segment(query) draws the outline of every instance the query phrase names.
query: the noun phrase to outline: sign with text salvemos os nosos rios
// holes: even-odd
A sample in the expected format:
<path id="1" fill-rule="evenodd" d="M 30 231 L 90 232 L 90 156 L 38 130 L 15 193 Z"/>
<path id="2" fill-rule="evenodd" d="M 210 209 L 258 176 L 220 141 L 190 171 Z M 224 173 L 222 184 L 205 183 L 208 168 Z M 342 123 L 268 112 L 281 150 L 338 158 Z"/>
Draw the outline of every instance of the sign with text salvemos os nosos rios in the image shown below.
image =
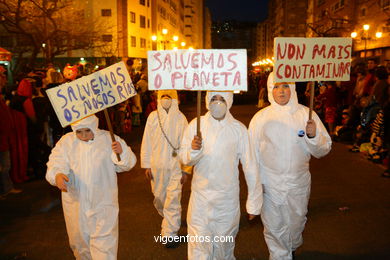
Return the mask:
<path id="1" fill-rule="evenodd" d="M 111 66 L 84 77 L 78 79 L 61 85 L 57 87 L 47 90 L 47 94 L 61 124 L 64 127 L 74 122 L 107 108 L 123 102 L 136 94 L 135 89 L 125 65 L 122 61 Z"/>
<path id="2" fill-rule="evenodd" d="M 274 39 L 274 57 L 275 61 L 274 68 L 275 82 L 288 82 L 311 81 L 346 81 L 350 80 L 351 66 L 352 42 L 352 38 L 308 38 L 282 37 Z"/>
<path id="3" fill-rule="evenodd" d="M 188 90 L 217 90 L 238 90 L 247 91 L 247 54 L 245 49 L 209 49 L 187 50 L 148 51 L 148 66 L 149 90 L 161 90 L 165 89 Z"/>

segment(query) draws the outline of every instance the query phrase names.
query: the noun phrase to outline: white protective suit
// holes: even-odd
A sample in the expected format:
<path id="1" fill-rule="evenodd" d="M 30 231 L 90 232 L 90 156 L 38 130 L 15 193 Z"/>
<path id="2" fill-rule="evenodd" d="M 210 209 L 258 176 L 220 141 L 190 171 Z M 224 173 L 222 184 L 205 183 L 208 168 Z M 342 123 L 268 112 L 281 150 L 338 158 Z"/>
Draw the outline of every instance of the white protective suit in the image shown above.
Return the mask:
<path id="1" fill-rule="evenodd" d="M 309 170 L 309 162 L 311 155 L 317 158 L 327 155 L 331 148 L 331 139 L 318 116 L 313 111 L 313 119 L 316 124 L 316 137 L 308 138 L 305 132 L 307 122 L 309 118 L 309 108 L 299 104 L 294 83 L 289 84 L 291 95 L 289 102 L 283 106 L 276 103 L 273 97 L 272 91 L 274 87 L 273 74 L 269 74 L 268 83 L 268 97 L 271 105 L 257 112 L 251 121 L 249 128 L 249 135 L 260 171 L 261 179 L 264 186 L 264 201 L 261 215 L 264 227 L 264 235 L 270 254 L 270 259 L 281 260 L 292 259 L 292 253 L 303 243 L 302 234 L 306 220 L 307 209 L 310 192 L 311 178 Z"/>
<path id="2" fill-rule="evenodd" d="M 196 133 L 196 118 L 191 122 L 185 133 L 182 143 L 181 158 L 184 164 L 194 165 L 194 170 L 187 219 L 189 239 L 188 248 L 188 258 L 197 260 L 234 259 L 234 242 L 222 242 L 213 240 L 215 236 L 232 236 L 234 240 L 239 228 L 240 213 L 239 192 L 239 160 L 241 162 L 248 188 L 248 197 L 246 205 L 248 214 L 259 215 L 262 204 L 262 188 L 259 173 L 251 152 L 248 133 L 246 127 L 240 122 L 233 118 L 229 111 L 233 102 L 233 92 L 208 92 L 206 98 L 206 105 L 208 110 L 211 98 L 215 95 L 221 95 L 227 103 L 227 111 L 223 120 L 219 121 L 213 118 L 210 112 L 201 117 L 202 148 L 198 150 L 192 150 L 191 143 Z M 203 236 L 203 240 L 208 236 L 211 242 L 202 242 L 190 241 L 193 236 Z"/>
<path id="3" fill-rule="evenodd" d="M 186 117 L 179 111 L 177 94 L 176 91 L 163 91 L 158 91 L 157 107 L 157 111 L 154 111 L 148 116 L 141 145 L 141 168 L 151 168 L 153 179 L 151 183 L 152 192 L 155 198 L 153 203 L 159 214 L 163 217 L 161 235 L 164 236 L 175 236 L 180 228 L 181 224 L 181 203 L 182 185 L 180 182 L 182 175 L 182 171 L 190 173 L 190 168 L 181 165 L 179 158 L 178 151 L 176 151 L 176 156 L 173 156 L 173 149 L 166 139 L 161 129 L 159 122 L 159 118 L 164 131 L 172 145 L 176 148 L 180 148 L 181 144 L 181 140 L 188 123 Z M 164 94 L 169 95 L 172 99 L 171 105 L 167 113 L 161 104 L 161 98 Z"/>
<path id="4" fill-rule="evenodd" d="M 111 149 L 112 142 L 108 131 L 98 129 L 98 118 L 93 115 L 72 124 L 73 132 L 67 134 L 61 138 L 53 149 L 49 159 L 46 179 L 52 185 L 56 185 L 55 176 L 59 173 L 65 174 L 69 179 L 67 186 L 67 192 L 62 192 L 62 204 L 70 246 L 76 259 L 113 260 L 117 258 L 118 236 L 118 193 L 116 172 L 129 171 L 136 163 L 135 155 L 123 140 L 116 136 L 116 140 L 121 144 L 123 150 L 120 163 Z M 94 139 L 87 142 L 77 139 L 76 130 L 86 128 L 91 129 L 94 135 Z"/>

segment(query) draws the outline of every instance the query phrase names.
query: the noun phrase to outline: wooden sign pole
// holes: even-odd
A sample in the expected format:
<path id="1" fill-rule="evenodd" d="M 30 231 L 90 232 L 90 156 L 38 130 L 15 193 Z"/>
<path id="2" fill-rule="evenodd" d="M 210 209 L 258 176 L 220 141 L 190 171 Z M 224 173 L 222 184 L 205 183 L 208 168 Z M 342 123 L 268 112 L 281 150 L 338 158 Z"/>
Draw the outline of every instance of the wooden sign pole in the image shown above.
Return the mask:
<path id="1" fill-rule="evenodd" d="M 312 114 L 314 102 L 314 95 L 315 87 L 315 83 L 314 81 L 312 85 L 311 83 L 310 98 L 309 114 L 309 120 L 313 119 L 312 118 Z"/>
<path id="2" fill-rule="evenodd" d="M 113 130 L 110 118 L 108 113 L 107 109 L 108 108 L 104 109 L 104 113 L 105 117 L 107 123 L 111 138 L 112 142 L 115 142 L 116 141 L 113 133 Z M 121 161 L 120 155 L 118 154 L 116 154 L 118 162 L 119 161 Z"/>
<path id="3" fill-rule="evenodd" d="M 197 91 L 197 136 L 200 137 L 201 137 L 200 126 L 201 107 L 201 93 L 202 93 L 201 91 Z"/>

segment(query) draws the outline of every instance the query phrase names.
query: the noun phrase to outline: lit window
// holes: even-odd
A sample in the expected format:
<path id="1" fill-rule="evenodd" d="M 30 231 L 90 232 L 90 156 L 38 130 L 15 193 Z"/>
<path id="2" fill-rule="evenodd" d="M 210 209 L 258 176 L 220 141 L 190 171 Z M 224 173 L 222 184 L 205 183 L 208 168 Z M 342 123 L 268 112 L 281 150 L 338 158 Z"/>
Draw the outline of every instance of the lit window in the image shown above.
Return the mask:
<path id="1" fill-rule="evenodd" d="M 136 23 L 136 14 L 134 12 L 130 12 L 130 19 L 131 23 Z"/>
<path id="2" fill-rule="evenodd" d="M 146 39 L 142 38 L 140 38 L 140 47 L 142 48 L 146 48 Z"/>
<path id="3" fill-rule="evenodd" d="M 136 47 L 136 37 L 135 36 L 131 36 L 131 47 Z"/>
<path id="4" fill-rule="evenodd" d="M 141 15 L 140 16 L 140 27 L 142 28 L 146 28 L 146 20 L 145 16 Z"/>

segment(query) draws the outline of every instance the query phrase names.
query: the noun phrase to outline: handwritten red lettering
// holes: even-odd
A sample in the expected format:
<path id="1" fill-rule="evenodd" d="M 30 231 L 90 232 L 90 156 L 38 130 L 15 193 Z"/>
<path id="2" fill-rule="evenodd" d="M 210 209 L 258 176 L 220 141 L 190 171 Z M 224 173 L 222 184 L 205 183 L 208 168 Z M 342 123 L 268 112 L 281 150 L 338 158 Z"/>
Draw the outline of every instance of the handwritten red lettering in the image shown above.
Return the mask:
<path id="1" fill-rule="evenodd" d="M 217 63 L 217 67 L 219 68 L 223 68 L 224 66 L 224 58 L 223 54 L 219 54 L 218 60 Z"/>
<path id="2" fill-rule="evenodd" d="M 229 76 L 233 73 L 231 72 L 221 72 L 220 75 L 225 77 L 224 80 L 224 86 L 228 86 L 228 76 Z"/>
<path id="3" fill-rule="evenodd" d="M 352 47 L 352 45 L 347 45 L 346 47 L 345 45 L 344 51 L 346 55 L 344 58 L 346 59 L 351 57 L 350 54 L 351 56 L 351 52 L 350 51 Z"/>
<path id="4" fill-rule="evenodd" d="M 208 85 L 210 82 L 210 74 L 208 73 L 206 74 L 203 70 L 201 73 L 201 81 L 204 82 L 205 85 Z"/>
<path id="5" fill-rule="evenodd" d="M 173 74 L 172 72 L 171 78 L 172 88 L 175 88 L 176 84 L 176 80 L 179 79 L 183 78 L 183 77 L 182 73 L 178 72 L 174 72 Z"/>
<path id="6" fill-rule="evenodd" d="M 169 54 L 167 54 L 164 59 L 164 68 L 162 69 L 167 70 L 168 67 L 168 70 L 171 70 L 172 66 L 172 62 L 171 57 Z"/>
<path id="7" fill-rule="evenodd" d="M 154 85 L 156 89 L 159 89 L 161 87 L 162 83 L 162 79 L 160 74 L 157 74 L 155 77 L 154 81 Z"/>
<path id="8" fill-rule="evenodd" d="M 177 70 L 182 68 L 179 63 L 178 55 L 179 54 L 175 53 L 175 59 L 174 57 L 175 63 L 175 69 Z"/>
<path id="9" fill-rule="evenodd" d="M 336 54 L 335 51 L 336 53 L 336 46 L 332 45 L 329 51 L 327 58 L 329 59 L 330 57 L 335 58 Z"/>
<path id="10" fill-rule="evenodd" d="M 280 70 L 284 65 L 285 64 L 281 64 L 277 67 L 276 74 L 277 78 L 282 79 L 283 78 L 281 74 L 280 75 Z"/>
<path id="11" fill-rule="evenodd" d="M 194 73 L 193 78 L 192 87 L 198 87 L 200 86 L 200 82 L 199 77 L 197 73 Z"/>
<path id="12" fill-rule="evenodd" d="M 288 43 L 288 59 L 290 59 L 290 60 L 294 57 L 295 53 L 295 45 L 290 43 L 289 45 Z"/>
<path id="13" fill-rule="evenodd" d="M 207 58 L 204 53 L 202 53 L 201 64 L 201 68 L 204 68 L 206 64 L 207 65 L 211 65 L 211 69 L 214 69 L 214 53 L 211 53 L 208 59 Z"/>
<path id="14" fill-rule="evenodd" d="M 218 73 L 216 72 L 213 73 L 213 77 L 212 79 L 213 83 L 212 83 L 214 87 L 216 87 L 220 85 L 219 82 L 219 80 Z"/>
<path id="15" fill-rule="evenodd" d="M 184 59 L 183 55 L 184 57 L 183 53 L 181 56 L 180 54 L 181 63 L 184 69 L 187 69 L 189 65 L 190 61 L 190 55 L 188 55 L 186 64 L 184 64 Z"/>
<path id="16" fill-rule="evenodd" d="M 160 57 L 161 53 L 156 53 L 154 54 L 153 55 L 153 56 L 155 59 L 159 64 L 156 68 L 152 69 L 152 71 L 155 71 L 160 69 L 162 65 L 162 63 L 160 59 L 159 60 L 159 55 Z"/>
<path id="17" fill-rule="evenodd" d="M 316 57 L 316 55 L 322 55 L 325 59 L 325 54 L 326 46 L 324 45 L 323 44 L 320 50 L 318 44 L 315 44 L 313 48 L 312 59 L 315 59 Z"/>
<path id="18" fill-rule="evenodd" d="M 287 64 L 285 67 L 285 73 L 284 74 L 285 78 L 290 78 L 291 76 L 291 69 L 290 65 Z"/>
<path id="19" fill-rule="evenodd" d="M 194 68 L 199 68 L 199 63 L 198 65 L 199 60 L 197 59 L 200 57 L 197 57 L 201 54 L 197 53 L 193 53 L 195 54 L 192 54 L 191 61 L 191 67 Z"/>
<path id="20" fill-rule="evenodd" d="M 232 53 L 228 55 L 228 61 L 232 63 L 233 66 L 229 69 L 227 70 L 230 71 L 236 68 L 237 66 L 236 60 L 235 62 L 232 58 L 232 57 L 237 55 L 237 53 Z"/>
<path id="21" fill-rule="evenodd" d="M 278 43 L 277 48 L 277 60 L 279 60 L 284 59 L 284 58 L 286 54 L 286 48 L 287 50 L 286 45 L 288 44 L 285 44 L 284 53 L 282 54 L 281 50 L 280 43 Z"/>
<path id="22" fill-rule="evenodd" d="M 240 71 L 237 71 L 235 74 L 233 82 L 232 86 L 233 84 L 233 86 L 237 85 L 241 85 L 241 75 Z"/>

